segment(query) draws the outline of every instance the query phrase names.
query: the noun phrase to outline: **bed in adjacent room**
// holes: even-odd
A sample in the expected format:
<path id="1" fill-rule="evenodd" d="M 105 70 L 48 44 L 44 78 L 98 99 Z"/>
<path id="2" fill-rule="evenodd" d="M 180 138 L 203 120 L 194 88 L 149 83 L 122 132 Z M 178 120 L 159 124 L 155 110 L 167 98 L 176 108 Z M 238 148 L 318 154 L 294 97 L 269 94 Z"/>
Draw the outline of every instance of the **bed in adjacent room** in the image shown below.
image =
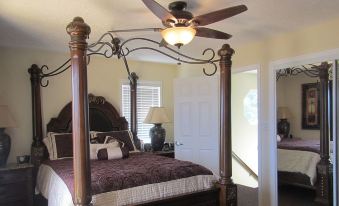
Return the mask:
<path id="1" fill-rule="evenodd" d="M 280 184 L 292 183 L 296 185 L 308 186 L 314 189 L 316 184 L 317 178 L 317 165 L 321 159 L 320 156 L 320 141 L 318 140 L 297 138 L 287 139 L 287 138 L 277 143 L 278 147 L 278 179 Z"/>

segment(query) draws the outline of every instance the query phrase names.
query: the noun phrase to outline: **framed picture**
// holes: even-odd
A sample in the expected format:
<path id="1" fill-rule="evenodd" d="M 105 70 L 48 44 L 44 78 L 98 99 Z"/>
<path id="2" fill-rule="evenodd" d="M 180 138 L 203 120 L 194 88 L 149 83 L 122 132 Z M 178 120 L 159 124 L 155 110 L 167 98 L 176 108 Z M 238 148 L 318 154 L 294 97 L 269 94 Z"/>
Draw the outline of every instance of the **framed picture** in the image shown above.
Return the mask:
<path id="1" fill-rule="evenodd" d="M 316 130 L 320 129 L 320 105 L 319 88 L 319 84 L 317 83 L 310 83 L 306 84 L 302 84 L 302 129 L 309 129 Z"/>

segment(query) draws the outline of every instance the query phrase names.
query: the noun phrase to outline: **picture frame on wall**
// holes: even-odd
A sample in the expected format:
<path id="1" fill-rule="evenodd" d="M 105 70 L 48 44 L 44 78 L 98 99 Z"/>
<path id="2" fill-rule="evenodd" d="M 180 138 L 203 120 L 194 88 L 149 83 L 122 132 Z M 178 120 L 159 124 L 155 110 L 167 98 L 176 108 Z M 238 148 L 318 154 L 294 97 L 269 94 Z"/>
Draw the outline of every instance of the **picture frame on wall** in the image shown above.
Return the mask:
<path id="1" fill-rule="evenodd" d="M 302 84 L 302 129 L 317 130 L 321 129 L 320 128 L 320 98 L 319 94 L 320 94 L 319 88 L 319 84 L 317 83 L 308 83 L 306 84 Z"/>

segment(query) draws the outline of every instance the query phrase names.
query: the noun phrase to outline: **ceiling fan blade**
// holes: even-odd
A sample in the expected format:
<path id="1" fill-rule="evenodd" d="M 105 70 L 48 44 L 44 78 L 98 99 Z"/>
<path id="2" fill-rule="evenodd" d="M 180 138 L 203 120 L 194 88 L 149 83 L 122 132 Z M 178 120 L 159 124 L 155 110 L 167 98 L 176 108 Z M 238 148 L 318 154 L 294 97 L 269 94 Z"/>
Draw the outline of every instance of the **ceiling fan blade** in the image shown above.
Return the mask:
<path id="1" fill-rule="evenodd" d="M 199 26 L 203 26 L 220 21 L 224 19 L 228 18 L 243 12 L 247 10 L 247 7 L 244 5 L 241 5 L 237 6 L 231 7 L 224 9 L 220 10 L 209 13 L 195 17 L 194 18 L 192 21 L 196 22 Z"/>
<path id="2" fill-rule="evenodd" d="M 167 10 L 158 3 L 156 1 L 152 0 L 142 0 L 145 5 L 159 18 L 163 21 L 165 22 L 170 19 L 171 20 L 175 23 L 177 22 L 177 19 Z"/>
<path id="3" fill-rule="evenodd" d="M 162 30 L 162 28 L 142 28 L 138 29 L 129 29 L 115 30 L 107 31 L 112 33 L 117 32 L 115 33 L 124 32 L 131 32 L 146 31 L 152 31 L 157 32 Z"/>
<path id="4" fill-rule="evenodd" d="M 209 38 L 220 39 L 228 39 L 232 37 L 232 35 L 219 31 L 207 28 L 202 27 L 198 27 L 197 29 L 196 27 L 196 36 Z"/>
<path id="5" fill-rule="evenodd" d="M 159 45 L 159 47 L 163 47 L 168 46 L 168 43 L 163 39 L 162 39 Z"/>

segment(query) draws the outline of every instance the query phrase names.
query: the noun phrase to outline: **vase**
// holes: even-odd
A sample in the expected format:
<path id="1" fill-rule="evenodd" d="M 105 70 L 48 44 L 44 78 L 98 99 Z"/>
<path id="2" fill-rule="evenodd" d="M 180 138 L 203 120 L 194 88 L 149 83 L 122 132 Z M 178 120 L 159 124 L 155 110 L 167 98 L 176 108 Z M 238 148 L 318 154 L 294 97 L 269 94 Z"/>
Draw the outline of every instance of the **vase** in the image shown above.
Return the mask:
<path id="1" fill-rule="evenodd" d="M 8 157 L 10 150 L 11 144 L 11 140 L 9 136 L 4 132 L 5 128 L 0 128 L 0 167 L 6 166 Z"/>
<path id="2" fill-rule="evenodd" d="M 161 127 L 161 124 L 155 124 L 155 126 L 151 128 L 149 133 L 151 138 L 151 143 L 153 152 L 154 151 L 161 151 L 163 147 L 165 139 L 166 133 L 165 129 Z"/>

